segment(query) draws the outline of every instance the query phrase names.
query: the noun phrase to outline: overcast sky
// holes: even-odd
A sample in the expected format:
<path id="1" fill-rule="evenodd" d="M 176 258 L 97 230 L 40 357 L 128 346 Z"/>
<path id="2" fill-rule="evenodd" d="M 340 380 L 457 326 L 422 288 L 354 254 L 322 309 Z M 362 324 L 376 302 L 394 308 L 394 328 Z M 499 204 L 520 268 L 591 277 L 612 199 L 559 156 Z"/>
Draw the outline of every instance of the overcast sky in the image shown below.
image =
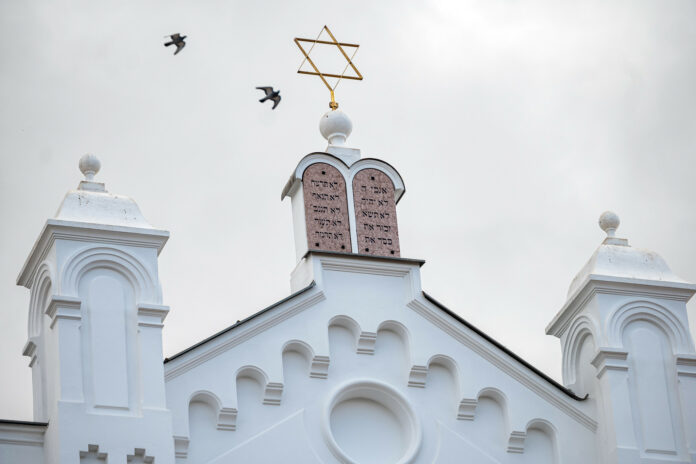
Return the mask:
<path id="1" fill-rule="evenodd" d="M 657 250 L 680 277 L 696 282 L 696 184 L 696 2 L 584 1 L 295 1 L 30 1 L 0 1 L 0 391 L 0 418 L 32 419 L 30 370 L 20 352 L 26 340 L 29 292 L 14 281 L 46 218 L 52 217 L 66 192 L 82 179 L 76 165 L 82 153 L 93 152 L 103 161 L 98 177 L 111 192 L 133 196 L 151 224 L 172 232 L 159 260 L 164 302 L 172 307 L 163 332 L 166 357 L 290 294 L 288 277 L 295 264 L 290 205 L 279 200 L 281 190 L 300 157 L 327 146 L 318 129 L 319 118 L 327 109 L 328 93 L 316 78 L 295 74 L 302 57 L 292 38 L 313 37 L 327 23 L 339 40 L 361 44 L 355 61 L 365 80 L 342 82 L 336 96 L 355 128 L 347 144 L 395 165 L 408 187 L 398 207 L 402 257 L 426 259 L 422 272 L 424 290 L 556 379 L 560 379 L 560 344 L 543 330 L 564 302 L 569 283 L 604 238 L 596 219 L 606 208 L 616 211 L 623 221 L 618 233 L 635 246 Z M 283 99 L 276 111 L 258 103 L 260 85 L 279 87 Z M 188 34 L 188 46 L 175 57 L 161 36 L 177 32 Z M 693 331 L 696 304 L 689 304 Z"/>

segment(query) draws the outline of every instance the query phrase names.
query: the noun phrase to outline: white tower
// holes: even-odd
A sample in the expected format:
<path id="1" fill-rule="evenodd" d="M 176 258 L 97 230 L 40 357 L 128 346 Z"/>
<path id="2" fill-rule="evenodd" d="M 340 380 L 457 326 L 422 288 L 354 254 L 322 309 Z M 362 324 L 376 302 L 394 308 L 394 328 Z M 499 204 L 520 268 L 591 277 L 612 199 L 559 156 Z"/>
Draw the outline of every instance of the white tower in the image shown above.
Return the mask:
<path id="1" fill-rule="evenodd" d="M 400 251 L 396 213 L 396 205 L 405 193 L 405 186 L 399 173 L 389 163 L 373 158 L 361 158 L 360 149 L 347 147 L 345 142 L 352 131 L 352 123 L 347 114 L 339 110 L 331 110 L 321 117 L 319 125 L 321 134 L 329 142 L 326 151 L 310 153 L 301 159 L 281 193 L 281 198 L 290 197 L 292 206 L 296 255 L 299 264 L 292 275 L 291 288 L 295 291 L 307 285 L 313 278 L 304 265 L 306 253 L 314 251 L 323 251 L 393 257 L 400 257 Z"/>
<path id="2" fill-rule="evenodd" d="M 166 407 L 162 358 L 161 330 L 168 308 L 161 305 L 161 292 L 158 275 L 158 256 L 169 235 L 167 231 L 155 229 L 146 222 L 135 202 L 129 198 L 107 192 L 103 184 L 93 180 L 100 167 L 100 161 L 94 155 L 84 155 L 79 166 L 85 177 L 76 190 L 68 192 L 54 219 L 47 221 L 16 282 L 30 289 L 29 336 L 24 352 L 31 360 L 33 380 L 35 420 L 48 422 L 44 445 L 46 463 L 119 462 L 146 462 L 173 463 L 174 456 L 170 414 Z"/>
<path id="3" fill-rule="evenodd" d="M 605 212 L 600 216 L 599 225 L 608 235 L 571 284 L 566 303 L 547 328 L 547 333 L 560 337 L 563 351 L 563 376 L 565 384 L 579 394 L 588 394 L 598 417 L 597 446 L 605 464 L 666 463 L 696 463 L 696 354 L 688 326 L 686 303 L 696 291 L 696 287 L 673 274 L 663 259 L 654 252 L 629 247 L 628 240 L 614 237 L 620 221 L 615 213 Z"/>

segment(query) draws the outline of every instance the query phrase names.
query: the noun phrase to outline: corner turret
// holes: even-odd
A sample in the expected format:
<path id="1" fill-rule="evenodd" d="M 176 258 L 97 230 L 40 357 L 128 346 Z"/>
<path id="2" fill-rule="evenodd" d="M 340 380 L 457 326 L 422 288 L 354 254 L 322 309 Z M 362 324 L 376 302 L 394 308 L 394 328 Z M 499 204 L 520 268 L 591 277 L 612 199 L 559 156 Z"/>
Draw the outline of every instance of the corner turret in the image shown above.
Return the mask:
<path id="1" fill-rule="evenodd" d="M 588 394 L 599 418 L 600 427 L 597 431 L 599 455 L 607 457 L 603 464 L 658 463 L 666 462 L 691 463 L 696 461 L 696 370 L 696 353 L 688 327 L 686 304 L 696 291 L 696 286 L 676 276 L 656 252 L 630 247 L 627 239 L 615 237 L 620 220 L 614 212 L 604 212 L 598 223 L 607 236 L 571 283 L 566 303 L 547 327 L 547 333 L 560 338 L 563 351 L 563 382 L 578 394 Z"/>
<path id="2" fill-rule="evenodd" d="M 29 357 L 33 380 L 35 420 L 48 422 L 44 444 L 46 463 L 78 462 L 95 454 L 110 462 L 125 462 L 141 451 L 146 458 L 164 462 L 173 462 L 174 456 L 170 413 L 167 408 L 165 396 L 161 330 L 169 308 L 163 305 L 158 272 L 158 256 L 169 236 L 167 231 L 155 229 L 146 221 L 135 202 L 130 198 L 108 192 L 104 184 L 93 180 L 102 165 L 94 155 L 85 155 L 78 164 L 85 177 L 76 190 L 68 192 L 54 218 L 47 221 L 18 277 L 17 283 L 30 289 L 29 331 L 23 354 Z"/>

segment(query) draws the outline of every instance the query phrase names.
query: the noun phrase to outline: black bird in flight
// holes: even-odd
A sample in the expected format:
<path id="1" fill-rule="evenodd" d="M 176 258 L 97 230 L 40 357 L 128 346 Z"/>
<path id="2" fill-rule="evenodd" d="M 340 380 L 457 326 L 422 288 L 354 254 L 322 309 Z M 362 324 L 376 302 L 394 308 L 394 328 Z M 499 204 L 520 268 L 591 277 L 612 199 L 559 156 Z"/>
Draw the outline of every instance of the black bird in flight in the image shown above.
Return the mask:
<path id="1" fill-rule="evenodd" d="M 280 94 L 279 96 L 280 91 L 274 91 L 272 87 L 256 87 L 256 89 L 263 90 L 266 96 L 258 101 L 264 103 L 267 100 L 272 100 L 274 103 L 272 109 L 276 109 L 281 100 Z"/>
<path id="2" fill-rule="evenodd" d="M 174 53 L 174 55 L 178 54 L 185 46 L 187 44 L 183 41 L 188 37 L 186 35 L 182 36 L 178 33 L 169 36 L 172 40 L 164 44 L 165 48 L 171 45 L 175 45 L 177 49 Z"/>

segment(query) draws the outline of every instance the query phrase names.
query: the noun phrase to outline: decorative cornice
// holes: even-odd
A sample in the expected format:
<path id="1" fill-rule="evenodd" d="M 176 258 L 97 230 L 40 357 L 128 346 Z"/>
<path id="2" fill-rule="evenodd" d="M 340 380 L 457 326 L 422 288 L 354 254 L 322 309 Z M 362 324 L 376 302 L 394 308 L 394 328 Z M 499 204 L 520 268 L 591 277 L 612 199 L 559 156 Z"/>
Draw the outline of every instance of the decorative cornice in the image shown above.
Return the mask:
<path id="1" fill-rule="evenodd" d="M 282 383 L 270 382 L 266 384 L 264 392 L 263 400 L 263 404 L 270 405 L 280 405 L 282 397 L 283 385 Z"/>
<path id="2" fill-rule="evenodd" d="M 385 257 L 348 253 L 310 251 L 306 254 L 319 257 L 322 268 L 326 270 L 398 277 L 408 276 L 415 264 L 419 267 L 423 265 L 425 261 L 409 259 Z"/>
<path id="3" fill-rule="evenodd" d="M 0 444 L 27 446 L 43 446 L 45 432 L 47 428 L 47 423 L 38 423 L 19 421 L 0 421 Z"/>
<path id="4" fill-rule="evenodd" d="M 542 398 L 562 411 L 594 433 L 597 428 L 597 422 L 592 418 L 570 404 L 566 396 L 562 395 L 560 391 L 538 381 L 536 377 L 531 375 L 514 362 L 507 356 L 499 354 L 497 349 L 478 337 L 461 328 L 457 324 L 453 324 L 443 311 L 435 311 L 417 298 L 406 305 L 467 347 L 512 377 Z"/>
<path id="5" fill-rule="evenodd" d="M 236 431 L 236 419 L 239 411 L 235 408 L 229 407 L 221 407 L 218 416 L 216 427 L 219 430 Z"/>
<path id="6" fill-rule="evenodd" d="M 676 354 L 675 357 L 675 362 L 678 376 L 691 377 L 696 377 L 696 354 Z"/>
<path id="7" fill-rule="evenodd" d="M 413 365 L 410 370 L 408 384 L 409 387 L 421 388 L 425 388 L 427 377 L 428 367 L 424 365 Z"/>
<path id="8" fill-rule="evenodd" d="M 574 319 L 582 310 L 589 300 L 597 294 L 623 295 L 671 300 L 687 302 L 696 291 L 696 285 L 687 283 L 623 278 L 590 274 L 575 293 L 571 295 L 563 306 L 546 328 L 546 334 L 555 336 L 560 338 Z"/>
<path id="9" fill-rule="evenodd" d="M 137 307 L 138 317 L 138 325 L 142 327 L 150 327 L 159 328 L 163 327 L 163 322 L 168 314 L 170 309 L 169 306 L 151 304 L 147 303 L 139 303 Z"/>
<path id="10" fill-rule="evenodd" d="M 45 313 L 51 319 L 50 328 L 53 328 L 58 319 L 64 319 L 81 320 L 81 299 L 74 297 L 56 295 L 52 295 Z"/>
<path id="11" fill-rule="evenodd" d="M 460 401 L 458 408 L 457 420 L 474 420 L 476 407 L 477 407 L 478 401 L 477 399 L 469 399 L 465 398 Z"/>
<path id="12" fill-rule="evenodd" d="M 328 369 L 330 361 L 329 356 L 315 355 L 312 360 L 310 368 L 310 372 L 309 376 L 312 378 L 325 379 L 328 377 Z"/>
<path id="13" fill-rule="evenodd" d="M 175 457 L 185 459 L 188 455 L 188 449 L 190 441 L 188 437 L 182 436 L 177 436 L 173 436 L 175 452 Z"/>
<path id="14" fill-rule="evenodd" d="M 104 225 L 54 219 L 48 219 L 34 245 L 17 278 L 16 283 L 29 288 L 39 264 L 44 260 L 56 240 L 66 240 L 84 242 L 93 242 L 152 248 L 156 248 L 158 255 L 169 237 L 169 231 L 120 226 Z"/>
<path id="15" fill-rule="evenodd" d="M 32 367 L 35 362 L 37 358 L 36 352 L 37 350 L 37 346 L 32 340 L 28 340 L 25 344 L 22 351 L 22 355 L 30 358 L 29 367 Z"/>
<path id="16" fill-rule="evenodd" d="M 357 348 L 356 350 L 357 354 L 362 354 L 373 355 L 375 351 L 375 347 L 377 335 L 375 332 L 361 331 L 357 344 Z"/>
<path id="17" fill-rule="evenodd" d="M 184 373 L 259 334 L 326 299 L 325 293 L 318 291 L 305 298 L 281 310 L 275 312 L 264 319 L 252 320 L 240 326 L 234 331 L 230 331 L 228 338 L 210 344 L 210 346 L 199 345 L 200 349 L 198 353 L 189 352 L 187 359 L 180 359 L 174 366 L 168 362 L 165 365 L 165 382 L 173 379 Z M 297 297 L 303 290 L 293 296 Z M 315 285 L 313 283 L 307 290 Z"/>
<path id="18" fill-rule="evenodd" d="M 512 431 L 509 436 L 507 448 L 507 452 L 510 453 L 520 454 L 524 453 L 524 449 L 525 441 L 527 434 L 523 431 Z"/>
<path id="19" fill-rule="evenodd" d="M 628 371 L 628 352 L 626 351 L 614 348 L 602 347 L 598 351 L 594 358 L 592 359 L 591 364 L 596 368 L 597 372 L 596 377 L 601 378 L 607 370 L 624 371 Z"/>

